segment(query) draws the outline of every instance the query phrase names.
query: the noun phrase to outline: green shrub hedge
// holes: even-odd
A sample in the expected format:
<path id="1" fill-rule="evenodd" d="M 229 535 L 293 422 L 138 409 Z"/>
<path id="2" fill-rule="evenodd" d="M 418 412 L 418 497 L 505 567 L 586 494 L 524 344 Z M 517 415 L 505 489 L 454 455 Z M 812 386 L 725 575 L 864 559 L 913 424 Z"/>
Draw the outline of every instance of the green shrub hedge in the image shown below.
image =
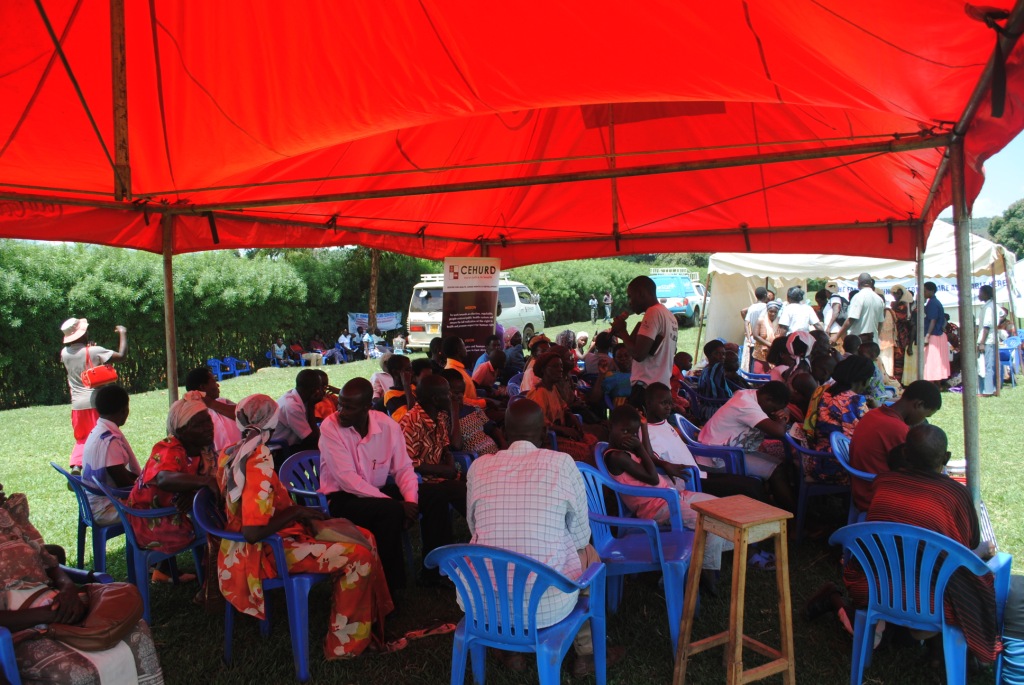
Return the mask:
<path id="1" fill-rule="evenodd" d="M 82 245 L 55 245 L 16 241 L 0 241 L 0 409 L 69 402 L 66 374 L 60 362 L 60 323 L 71 316 L 90 319 L 90 340 L 108 348 L 116 346 L 115 324 L 128 327 L 129 356 L 117 366 L 121 382 L 131 391 L 139 392 L 166 386 L 162 263 L 161 256 L 132 250 Z M 346 324 L 348 311 L 367 312 L 370 271 L 369 249 L 346 249 L 221 251 L 178 256 L 173 260 L 179 379 L 209 357 L 236 356 L 266 366 L 265 354 L 275 336 L 307 340 L 317 332 L 331 343 Z M 626 290 L 629 281 L 656 263 L 675 263 L 679 255 L 553 263 L 517 268 L 511 274 L 540 295 L 549 331 L 570 322 L 589 319 L 588 295 L 612 290 L 615 314 L 627 307 Z M 407 311 L 411 290 L 422 273 L 441 273 L 440 263 L 391 253 L 382 253 L 377 311 Z"/>

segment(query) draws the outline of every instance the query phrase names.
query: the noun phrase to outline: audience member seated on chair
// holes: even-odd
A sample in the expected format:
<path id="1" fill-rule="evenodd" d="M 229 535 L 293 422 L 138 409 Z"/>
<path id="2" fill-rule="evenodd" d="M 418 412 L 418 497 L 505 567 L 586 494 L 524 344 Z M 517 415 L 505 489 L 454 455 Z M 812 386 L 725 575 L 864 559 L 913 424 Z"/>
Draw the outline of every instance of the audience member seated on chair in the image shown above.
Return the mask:
<path id="1" fill-rule="evenodd" d="M 352 336 L 348 330 L 344 328 L 338 339 L 338 343 L 341 347 L 342 354 L 345 358 L 345 361 L 354 360 L 355 348 L 357 345 L 353 343 Z"/>
<path id="2" fill-rule="evenodd" d="M 439 337 L 435 337 L 431 339 L 428 348 L 428 358 L 431 362 L 431 368 L 434 373 L 439 373 L 445 369 L 446 361 L 443 351 L 443 339 Z"/>
<path id="3" fill-rule="evenodd" d="M 214 450 L 219 452 L 238 441 L 240 434 L 235 421 L 235 403 L 220 397 L 220 389 L 218 381 L 207 366 L 196 368 L 189 372 L 185 379 L 186 399 L 195 399 L 203 402 L 207 407 L 214 426 Z"/>
<path id="4" fill-rule="evenodd" d="M 329 627 L 324 642 L 325 659 L 356 657 L 372 644 L 382 645 L 384 618 L 393 608 L 372 533 L 344 521 L 349 540 L 329 542 L 318 536 L 319 522 L 328 517 L 322 510 L 295 505 L 274 470 L 273 459 L 266 444 L 279 418 L 278 404 L 267 395 L 253 395 L 243 399 L 237 406 L 238 423 L 242 430 L 240 441 L 222 451 L 219 458 L 219 482 L 225 499 L 227 530 L 242 533 L 246 542 L 222 541 L 217 561 L 219 586 L 224 598 L 240 612 L 263 620 L 266 612 L 261 580 L 276 576 L 272 546 L 258 543 L 274 533 L 282 537 L 289 573 L 328 573 L 333 575 Z"/>
<path id="5" fill-rule="evenodd" d="M 538 376 L 539 384 L 526 396 L 542 408 L 548 431 L 555 431 L 559 451 L 569 454 L 575 460 L 593 464 L 594 460 L 594 448 L 598 441 L 595 436 L 585 433 L 579 419 L 571 410 L 557 387 L 564 379 L 561 355 L 557 352 L 549 352 L 537 359 L 534 365 L 535 372 Z"/>
<path id="6" fill-rule="evenodd" d="M 701 481 L 701 490 L 720 497 L 738 494 L 743 494 L 758 500 L 765 500 L 764 486 L 759 479 L 724 473 L 707 473 L 700 468 L 676 427 L 668 420 L 674 409 L 671 391 L 661 383 L 653 383 L 645 389 L 645 412 L 647 430 L 655 465 L 672 478 L 683 478 L 683 467 L 693 467 L 699 470 Z"/>
<path id="7" fill-rule="evenodd" d="M 852 467 L 861 471 L 878 474 L 889 471 L 888 456 L 892 450 L 903 443 L 911 427 L 921 424 L 939 410 L 942 404 L 941 391 L 930 381 L 919 380 L 910 384 L 899 399 L 891 406 L 882 406 L 868 412 L 856 425 L 851 439 L 849 458 Z M 853 501 L 858 510 L 867 511 L 871 503 L 874 484 L 854 478 L 852 484 Z"/>
<path id="8" fill-rule="evenodd" d="M 407 453 L 422 481 L 419 485 L 419 500 L 424 518 L 421 522 L 423 538 L 423 557 L 436 548 L 453 542 L 451 519 L 447 514 L 449 505 L 465 516 L 466 490 L 464 476 L 456 464 L 451 451 L 452 442 L 460 446 L 462 442 L 460 423 L 451 419 L 452 406 L 450 386 L 442 375 L 432 374 L 423 379 L 418 388 L 416 405 L 405 414 L 399 424 L 405 436 Z M 421 584 L 436 585 L 442 581 L 438 570 L 422 568 L 420 575 Z"/>
<path id="9" fill-rule="evenodd" d="M 301 365 L 301 361 L 306 350 L 300 339 L 295 338 L 288 347 L 288 355 L 293 361 Z"/>
<path id="10" fill-rule="evenodd" d="M 506 366 L 502 378 L 502 384 L 507 383 L 508 379 L 524 371 L 526 362 L 523 351 L 523 344 L 522 336 L 517 328 L 510 326 L 504 330 L 503 340 L 506 356 Z"/>
<path id="11" fill-rule="evenodd" d="M 632 355 L 625 344 L 620 343 L 614 347 L 613 358 L 598 358 L 598 370 L 588 398 L 588 403 L 593 407 L 601 408 L 600 416 L 604 416 L 604 407 L 617 407 L 627 402 L 632 392 L 631 376 L 633 361 Z"/>
<path id="12" fill-rule="evenodd" d="M 320 422 L 328 416 L 336 412 L 338 407 L 338 396 L 339 390 L 337 387 L 330 385 L 329 377 L 326 371 L 316 369 L 322 385 L 324 392 L 323 398 L 314 406 L 314 416 L 316 421 Z"/>
<path id="13" fill-rule="evenodd" d="M 394 355 L 390 352 L 384 354 L 379 357 L 379 361 L 380 371 L 375 372 L 371 375 L 370 379 L 373 390 L 373 404 L 375 409 L 382 410 L 384 406 L 384 397 L 387 392 L 394 384 L 394 380 L 387 368 L 388 360 Z"/>
<path id="14" fill-rule="evenodd" d="M 536 367 L 537 360 L 549 351 L 551 347 L 550 339 L 545 334 L 536 334 L 527 342 L 530 353 L 530 357 L 526 363 L 523 372 L 523 378 L 520 385 L 522 393 L 527 394 L 539 383 L 540 377 Z"/>
<path id="15" fill-rule="evenodd" d="M 790 380 L 791 395 L 787 410 L 789 417 L 788 421 L 801 426 L 801 431 L 806 418 L 810 402 L 818 388 L 818 384 L 810 373 L 801 372 L 794 375 Z"/>
<path id="16" fill-rule="evenodd" d="M 295 363 L 289 354 L 288 348 L 284 343 L 283 338 L 278 337 L 272 346 L 271 351 L 275 360 L 279 366 L 293 366 Z"/>
<path id="17" fill-rule="evenodd" d="M 464 341 L 457 336 L 447 336 L 443 342 L 443 353 L 446 360 L 445 369 L 455 369 L 462 375 L 465 385 L 465 393 L 463 402 L 467 405 L 485 409 L 490 406 L 496 406 L 496 402 L 492 399 L 489 405 L 488 400 L 478 396 L 476 386 L 467 372 L 465 366 L 467 353 Z M 440 373 L 435 370 L 435 374 Z"/>
<path id="18" fill-rule="evenodd" d="M 684 527 L 695 530 L 698 514 L 691 509 L 690 503 L 715 499 L 714 495 L 687 491 L 682 480 L 676 480 L 658 473 L 647 429 L 647 424 L 641 421 L 640 413 L 630 405 L 624 405 L 612 410 L 610 418 L 609 446 L 603 455 L 608 471 L 614 480 L 628 486 L 673 489 L 679 493 L 680 505 Z M 662 525 L 670 524 L 668 503 L 664 499 L 621 494 L 625 506 L 639 518 L 650 519 Z M 718 536 L 710 535 L 707 540 L 701 569 L 711 574 L 702 573 L 702 582 L 706 587 L 714 588 L 715 582 L 714 571 L 721 570 L 721 552 L 732 550 L 733 544 Z"/>
<path id="19" fill-rule="evenodd" d="M 942 471 L 950 456 L 945 433 L 935 425 L 921 424 L 910 429 L 905 443 L 892 451 L 889 462 L 890 471 L 881 474 L 874 480 L 874 493 L 866 521 L 884 521 L 911 525 L 935 531 L 976 552 L 984 560 L 995 554 L 990 543 L 982 543 L 980 527 L 975 507 L 965 486 L 944 475 Z M 950 579 L 945 596 L 945 616 L 947 624 L 957 626 L 964 632 L 970 652 L 985 663 L 996 659 L 1000 646 L 992 575 L 976 576 L 961 569 Z M 853 611 L 844 605 L 838 587 L 826 585 L 810 601 L 806 610 L 811 618 L 834 609 L 838 609 L 840 618 L 852 624 Z M 852 560 L 844 569 L 843 578 L 853 609 L 866 606 L 868 597 L 868 580 L 857 562 Z M 939 672 L 945 672 L 941 655 L 942 635 L 910 631 L 915 640 L 927 640 L 930 658 Z"/>
<path id="20" fill-rule="evenodd" d="M 790 476 L 790 469 L 784 465 L 784 457 L 777 454 L 767 454 L 762 447 L 766 438 L 781 440 L 786 432 L 785 409 L 790 399 L 790 392 L 786 384 L 780 381 L 772 381 L 756 389 L 736 391 L 730 399 L 717 411 L 700 431 L 699 438 L 701 443 L 709 445 L 739 446 L 744 449 L 746 474 L 764 479 L 777 506 L 793 511 L 795 505 Z"/>
<path id="21" fill-rule="evenodd" d="M 344 361 L 341 351 L 333 347 L 327 348 L 326 344 L 320 334 L 315 334 L 309 343 L 311 352 L 316 352 L 322 355 L 324 365 L 332 362 L 338 365 Z"/>
<path id="22" fill-rule="evenodd" d="M 484 411 L 476 407 L 471 407 L 463 403 L 464 391 L 463 387 L 464 383 L 462 376 L 455 369 L 447 369 L 441 374 L 448 382 L 451 389 L 451 407 L 453 416 L 457 416 L 461 437 L 461 444 L 457 443 L 454 431 L 451 436 L 451 445 L 453 449 L 476 453 L 477 455 L 492 454 L 506 447 L 501 430 L 487 415 Z M 503 351 L 499 350 L 493 353 L 503 355 Z"/>
<path id="23" fill-rule="evenodd" d="M 296 375 L 295 388 L 288 391 L 277 401 L 280 409 L 280 418 L 274 439 L 283 443 L 284 447 L 275 454 L 275 463 L 277 468 L 289 456 L 297 452 L 317 448 L 320 435 L 315 416 L 316 405 L 323 399 L 325 391 L 319 371 L 312 369 L 303 369 Z"/>
<path id="24" fill-rule="evenodd" d="M 507 397 L 507 388 L 503 386 L 495 386 L 501 377 L 505 368 L 507 357 L 503 350 L 498 349 L 491 352 L 486 361 L 478 366 L 472 375 L 472 382 L 482 388 L 487 389 L 489 396 L 497 398 Z"/>
<path id="25" fill-rule="evenodd" d="M 470 374 L 474 376 L 478 368 L 489 360 L 491 355 L 496 351 L 503 351 L 503 342 L 500 336 L 494 335 L 486 337 L 485 344 L 485 351 L 476 359 Z"/>
<path id="26" fill-rule="evenodd" d="M 873 364 L 867 359 L 855 354 L 838 363 L 833 374 L 834 382 L 822 391 L 816 410 L 816 420 L 813 433 L 807 436 L 811 449 L 821 452 L 831 452 L 830 437 L 833 432 L 841 432 L 848 437 L 852 436 L 855 426 L 867 411 L 870 402 L 863 394 L 874 368 Z M 802 466 L 802 474 L 807 482 L 846 484 L 850 482 L 848 473 L 835 458 L 813 460 L 805 457 Z"/>
<path id="27" fill-rule="evenodd" d="M 371 411 L 372 387 L 367 379 L 355 378 L 346 383 L 339 398 L 339 411 L 322 422 L 319 446 L 321 457 L 319 492 L 327 496 L 331 515 L 346 518 L 370 531 L 376 539 L 380 556 L 392 595 L 406 584 L 401 538 L 402 530 L 416 523 L 419 517 L 419 494 L 416 474 L 407 452 L 405 438 L 398 424 L 382 412 Z M 447 519 L 447 505 L 440 514 Z M 425 521 L 424 525 L 433 525 L 433 521 Z M 394 482 L 388 483 L 389 475 Z"/>
<path id="28" fill-rule="evenodd" d="M 614 343 L 614 337 L 606 331 L 597 334 L 594 339 L 594 343 L 590 350 L 584 357 L 584 362 L 585 366 L 584 373 L 591 376 L 598 374 L 600 372 L 599 365 L 599 359 L 610 359 L 612 354 L 612 347 Z"/>
<path id="29" fill-rule="evenodd" d="M 433 374 L 432 365 L 429 359 L 420 358 L 410 362 L 409 358 L 402 355 L 393 355 L 388 362 L 388 370 L 392 377 L 392 387 L 384 394 L 384 409 L 396 421 L 400 421 L 407 411 L 416 405 L 416 398 L 415 391 L 421 376 Z"/>
<path id="30" fill-rule="evenodd" d="M 168 436 L 153 447 L 150 457 L 127 499 L 128 508 L 153 509 L 178 506 L 180 511 L 186 511 L 196 490 L 203 487 L 216 488 L 216 455 L 212 450 L 214 427 L 205 404 L 201 401 L 181 399 L 170 406 L 167 424 Z M 131 524 L 139 547 L 155 549 L 167 554 L 172 554 L 187 547 L 195 538 L 191 519 L 183 513 L 155 518 L 131 518 Z M 158 568 L 154 573 L 154 581 L 167 582 L 167 576 Z M 146 579 L 136 579 L 140 583 Z"/>
<path id="31" fill-rule="evenodd" d="M 93 397 L 100 418 L 87 439 L 83 456 L 82 480 L 91 486 L 94 479 L 112 488 L 127 488 L 133 486 L 142 470 L 130 445 L 120 429 L 126 422 L 129 415 L 129 394 L 120 385 L 113 384 L 100 387 Z M 96 523 L 104 526 L 119 523 L 119 515 L 108 498 L 87 492 L 90 508 Z"/>
<path id="32" fill-rule="evenodd" d="M 508 407 L 505 426 L 510 447 L 493 455 L 480 456 L 473 464 L 468 474 L 467 517 L 472 543 L 497 547 L 532 557 L 571 579 L 578 579 L 587 567 L 601 560 L 590 543 L 589 513 L 584 482 L 572 459 L 564 453 L 541 448 L 547 430 L 543 410 L 535 403 L 524 398 Z M 539 600 L 537 627 L 554 625 L 570 613 L 577 600 L 576 595 L 552 593 Z M 593 671 L 593 649 L 590 626 L 586 623 L 574 641 L 576 657 L 572 672 L 579 676 Z M 526 664 L 517 654 L 505 660 L 507 667 L 520 671 Z M 609 650 L 609 663 L 622 653 Z"/>
<path id="33" fill-rule="evenodd" d="M 877 342 L 862 343 L 858 350 L 858 355 L 869 360 L 873 364 L 872 374 L 863 393 L 872 403 L 872 407 L 880 406 L 889 399 L 889 395 L 885 388 L 886 384 L 884 372 L 878 360 L 880 355 L 880 348 Z"/>
<path id="34" fill-rule="evenodd" d="M 394 337 L 392 340 L 392 346 L 395 354 L 404 355 L 406 352 L 407 339 L 404 334 L 402 329 L 397 329 Z"/>
<path id="35" fill-rule="evenodd" d="M 0 486 L 0 584 L 0 626 L 14 632 L 54 623 L 79 623 L 89 610 L 79 597 L 80 590 L 62 569 L 29 520 L 28 503 L 23 494 L 15 493 L 8 500 Z M 77 650 L 56 639 L 41 637 L 20 641 L 13 650 L 24 682 L 41 683 L 70 683 L 96 685 L 106 681 L 101 674 L 118 673 L 124 682 L 162 683 L 163 678 L 155 646 L 148 626 L 140 619 L 130 633 L 116 646 L 108 650 L 91 652 Z M 30 598 L 37 591 L 43 592 L 28 606 L 11 603 L 14 598 Z"/>
<path id="36" fill-rule="evenodd" d="M 705 397 L 716 399 L 724 399 L 732 396 L 732 390 L 726 382 L 724 364 L 726 354 L 725 345 L 722 341 L 715 339 L 705 344 L 703 350 L 708 362 L 706 367 L 699 376 L 697 390 L 699 394 Z"/>

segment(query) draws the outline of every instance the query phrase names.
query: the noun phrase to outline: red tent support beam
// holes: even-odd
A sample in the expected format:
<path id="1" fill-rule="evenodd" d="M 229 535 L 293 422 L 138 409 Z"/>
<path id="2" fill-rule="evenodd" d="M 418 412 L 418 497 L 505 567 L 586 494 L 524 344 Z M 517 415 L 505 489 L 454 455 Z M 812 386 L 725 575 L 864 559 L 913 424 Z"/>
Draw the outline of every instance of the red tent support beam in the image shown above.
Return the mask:
<path id="1" fill-rule="evenodd" d="M 896 153 L 906 151 L 946 147 L 951 143 L 951 133 L 840 146 L 828 146 L 801 150 L 632 167 L 618 167 L 571 173 L 539 175 L 519 178 L 489 179 L 469 182 L 326 194 L 222 203 L 199 204 L 167 210 L 181 213 L 297 205 L 437 194 L 568 183 L 686 172 L 859 155 Z"/>
<path id="2" fill-rule="evenodd" d="M 114 141 L 114 195 L 116 200 L 132 200 L 131 187 L 131 175 L 129 161 L 128 112 L 125 33 L 124 0 L 110 0 L 111 46 Z"/>

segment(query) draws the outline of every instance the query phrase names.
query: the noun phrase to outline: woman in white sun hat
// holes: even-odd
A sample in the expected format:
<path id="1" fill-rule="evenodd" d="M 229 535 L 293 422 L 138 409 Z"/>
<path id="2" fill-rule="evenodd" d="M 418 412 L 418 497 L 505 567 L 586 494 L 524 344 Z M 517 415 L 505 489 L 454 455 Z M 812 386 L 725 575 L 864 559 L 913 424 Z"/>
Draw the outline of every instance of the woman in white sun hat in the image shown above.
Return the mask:
<path id="1" fill-rule="evenodd" d="M 72 472 L 77 474 L 81 472 L 83 453 L 86 440 L 97 421 L 98 415 L 93 403 L 94 388 L 86 387 L 81 377 L 86 368 L 86 350 L 91 367 L 124 359 L 127 352 L 127 329 L 119 324 L 114 330 L 119 334 L 119 344 L 117 352 L 87 342 L 88 320 L 84 318 L 69 318 L 60 326 L 65 346 L 61 352 L 60 358 L 67 371 L 71 398 L 71 421 L 75 440 L 75 444 L 70 457 L 70 464 Z"/>

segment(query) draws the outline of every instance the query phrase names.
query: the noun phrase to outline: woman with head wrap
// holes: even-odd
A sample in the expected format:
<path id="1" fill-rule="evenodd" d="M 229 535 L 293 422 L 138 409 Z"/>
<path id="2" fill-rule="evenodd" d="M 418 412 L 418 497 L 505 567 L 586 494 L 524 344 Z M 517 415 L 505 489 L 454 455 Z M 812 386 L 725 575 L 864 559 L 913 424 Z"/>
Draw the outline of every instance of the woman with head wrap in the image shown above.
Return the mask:
<path id="1" fill-rule="evenodd" d="M 518 329 L 514 326 L 510 326 L 505 329 L 503 336 L 503 342 L 505 347 L 506 359 L 506 365 L 502 375 L 503 382 L 507 382 L 509 378 L 524 371 L 526 363 L 522 345 L 522 336 Z"/>
<path id="2" fill-rule="evenodd" d="M 854 429 L 859 420 L 870 408 L 864 393 L 874 372 L 874 364 L 868 359 L 859 355 L 852 355 L 836 365 L 832 375 L 834 382 L 823 391 L 817 409 L 817 421 L 814 427 L 813 449 L 831 453 L 830 437 L 833 432 L 841 432 L 848 437 L 852 437 Z M 804 476 L 810 481 L 837 483 L 849 483 L 849 475 L 834 458 L 816 461 L 804 459 Z"/>
<path id="3" fill-rule="evenodd" d="M 179 510 L 189 511 L 193 493 L 201 487 L 216 488 L 214 456 L 213 450 L 214 426 L 203 400 L 182 399 L 175 402 L 169 410 L 167 425 L 168 437 L 153 446 L 150 458 L 129 494 L 128 506 L 141 509 L 152 509 L 179 506 Z M 131 518 L 132 528 L 139 545 L 172 555 L 185 547 L 195 538 L 191 521 L 183 512 L 156 518 Z M 166 580 L 158 569 L 153 575 L 156 580 Z"/>
<path id="4" fill-rule="evenodd" d="M 220 486 L 226 502 L 227 530 L 241 532 L 246 542 L 222 540 L 218 557 L 218 576 L 220 589 L 226 600 L 241 612 L 262 620 L 267 614 L 260 581 L 277 576 L 272 548 L 259 541 L 274 533 L 281 537 L 291 573 L 332 573 L 333 590 L 328 632 L 323 643 L 326 659 L 350 658 L 360 654 L 383 634 L 383 618 L 393 607 L 371 532 L 339 520 L 329 531 L 334 537 L 315 532 L 314 524 L 328 517 L 321 510 L 295 505 L 275 473 L 273 458 L 266 444 L 278 422 L 278 404 L 267 395 L 251 395 L 236 406 L 236 419 L 242 434 L 241 440 L 221 453 L 219 460 Z M 338 530 L 347 533 L 339 538 Z"/>
<path id="5" fill-rule="evenodd" d="M 594 435 L 584 432 L 583 424 L 572 411 L 559 391 L 559 386 L 565 378 L 561 353 L 557 350 L 548 352 L 537 358 L 534 369 L 539 383 L 527 394 L 527 398 L 537 403 L 543 411 L 547 430 L 556 433 L 558 451 L 568 454 L 576 461 L 581 461 L 594 465 L 594 448 L 598 441 Z"/>
<path id="6" fill-rule="evenodd" d="M 770 372 L 770 365 L 767 359 L 767 352 L 776 337 L 776 330 L 775 323 L 782 304 L 776 301 L 767 303 L 765 311 L 754 324 L 751 330 L 753 339 L 755 343 L 752 355 L 754 360 L 753 369 L 755 373 L 766 374 Z"/>
<path id="7" fill-rule="evenodd" d="M 906 354 L 913 344 L 913 327 L 911 317 L 913 299 L 910 293 L 903 286 L 896 284 L 889 290 L 894 300 L 890 308 L 886 308 L 879 336 L 880 361 L 886 374 L 898 381 L 902 380 Z"/>

